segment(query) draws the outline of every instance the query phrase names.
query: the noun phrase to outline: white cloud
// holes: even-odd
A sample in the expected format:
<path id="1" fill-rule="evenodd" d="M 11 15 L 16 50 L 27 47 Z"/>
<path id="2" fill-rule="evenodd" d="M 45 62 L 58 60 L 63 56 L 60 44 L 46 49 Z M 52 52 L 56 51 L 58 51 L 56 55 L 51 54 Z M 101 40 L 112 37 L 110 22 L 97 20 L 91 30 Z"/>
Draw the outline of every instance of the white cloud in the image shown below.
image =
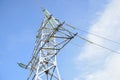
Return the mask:
<path id="1" fill-rule="evenodd" d="M 120 80 L 120 75 L 119 77 L 120 71 L 120 55 L 116 53 L 111 52 L 105 49 L 92 45 L 86 43 L 86 46 L 85 44 L 84 48 L 79 57 L 79 63 L 83 63 L 81 62 L 85 61 L 89 68 L 87 69 L 89 74 L 88 74 L 83 77 L 87 80 Z M 119 33 L 120 35 L 120 4 L 120 0 L 111 0 L 109 4 L 107 5 L 105 9 L 101 14 L 98 21 L 91 26 L 90 32 L 93 32 L 99 35 L 101 35 L 107 37 L 112 40 L 117 41 L 119 42 L 120 38 Z M 114 50 L 118 51 L 120 46 L 111 42 L 111 43 L 103 39 L 98 38 L 94 36 L 88 34 L 88 39 L 99 44 Z M 91 64 L 92 66 L 92 67 L 90 66 Z"/>
<path id="2" fill-rule="evenodd" d="M 120 75 L 119 77 L 120 73 L 120 56 L 116 55 L 111 55 L 113 56 L 110 56 L 108 60 L 106 62 L 104 69 L 98 71 L 94 73 L 87 75 L 86 80 L 120 80 Z"/>

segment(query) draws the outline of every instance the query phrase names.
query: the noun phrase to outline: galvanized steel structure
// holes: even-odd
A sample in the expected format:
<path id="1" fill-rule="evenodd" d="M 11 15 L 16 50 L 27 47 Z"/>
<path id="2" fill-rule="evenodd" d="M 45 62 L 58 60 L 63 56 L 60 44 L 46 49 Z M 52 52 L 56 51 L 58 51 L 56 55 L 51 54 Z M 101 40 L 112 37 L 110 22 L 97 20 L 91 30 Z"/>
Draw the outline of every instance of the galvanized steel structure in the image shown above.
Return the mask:
<path id="1" fill-rule="evenodd" d="M 53 17 L 46 9 L 43 9 L 44 19 L 37 33 L 36 38 L 35 44 L 32 57 L 30 61 L 27 65 L 21 64 L 23 63 L 18 63 L 19 65 L 20 66 L 26 69 L 29 69 L 30 71 L 29 75 L 27 79 L 28 80 L 61 80 L 61 79 L 58 69 L 56 59 L 56 57 L 60 50 L 70 41 L 78 34 L 75 34 L 70 31 L 72 29 L 68 30 L 68 28 L 71 28 L 65 25 L 65 22 L 62 22 L 62 23 L 58 20 Z"/>

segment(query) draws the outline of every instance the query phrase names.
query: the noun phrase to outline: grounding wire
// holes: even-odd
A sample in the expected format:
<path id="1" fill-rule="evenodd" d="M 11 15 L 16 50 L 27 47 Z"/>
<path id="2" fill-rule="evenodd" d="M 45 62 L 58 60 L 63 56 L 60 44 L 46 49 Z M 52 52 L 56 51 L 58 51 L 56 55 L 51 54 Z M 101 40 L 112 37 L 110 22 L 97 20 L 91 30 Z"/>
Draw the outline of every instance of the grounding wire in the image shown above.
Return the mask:
<path id="1" fill-rule="evenodd" d="M 39 0 L 35 0 L 37 4 L 38 4 L 42 11 L 43 9 L 44 11 L 44 8 L 41 4 Z"/>
<path id="2" fill-rule="evenodd" d="M 84 46 L 82 45 L 80 45 L 76 43 L 71 42 L 72 45 L 76 45 L 75 46 L 80 48 Z"/>

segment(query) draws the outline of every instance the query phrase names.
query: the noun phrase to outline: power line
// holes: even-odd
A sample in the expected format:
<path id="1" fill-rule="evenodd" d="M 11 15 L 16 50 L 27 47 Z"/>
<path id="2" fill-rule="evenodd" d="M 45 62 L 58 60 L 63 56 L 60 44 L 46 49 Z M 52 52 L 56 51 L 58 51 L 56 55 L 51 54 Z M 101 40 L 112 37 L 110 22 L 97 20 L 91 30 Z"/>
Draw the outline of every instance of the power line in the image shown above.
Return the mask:
<path id="1" fill-rule="evenodd" d="M 100 38 L 114 43 L 118 45 L 120 45 L 120 43 L 107 38 L 96 34 L 94 33 L 89 32 L 78 28 L 75 28 L 75 27 L 71 25 L 66 23 L 66 25 L 72 28 L 72 29 L 79 30 L 85 33 L 88 33 L 89 34 Z"/>
<path id="2" fill-rule="evenodd" d="M 120 52 L 118 52 L 116 51 L 101 45 L 95 42 L 89 40 L 79 35 L 77 35 L 78 38 L 88 42 L 91 44 L 93 44 L 100 47 L 105 49 L 111 52 L 113 52 L 119 54 L 120 54 Z M 119 45 L 120 45 L 120 43 L 114 41 L 106 38 L 92 33 L 79 29 L 80 30 L 86 33 L 88 33 L 97 37 L 104 39 L 108 41 L 110 41 Z M 73 26 L 71 26 L 71 25 L 66 23 L 66 25 L 75 30 L 78 29 L 76 28 Z M 77 46 L 78 46 L 78 45 L 77 44 Z"/>
<path id="3" fill-rule="evenodd" d="M 118 52 L 109 48 L 103 46 L 97 43 L 91 41 L 85 38 L 78 35 L 77 36 L 78 38 L 86 41 L 90 43 L 91 44 L 93 44 L 100 47 L 105 49 L 111 52 L 113 52 L 119 54 L 120 54 L 120 52 Z"/>

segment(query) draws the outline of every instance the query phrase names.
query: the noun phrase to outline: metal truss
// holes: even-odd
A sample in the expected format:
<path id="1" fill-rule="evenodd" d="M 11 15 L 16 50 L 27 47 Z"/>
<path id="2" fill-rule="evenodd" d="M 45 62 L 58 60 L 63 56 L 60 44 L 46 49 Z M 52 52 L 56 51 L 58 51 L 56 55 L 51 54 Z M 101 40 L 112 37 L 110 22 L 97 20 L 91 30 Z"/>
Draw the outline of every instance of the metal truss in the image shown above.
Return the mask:
<path id="1" fill-rule="evenodd" d="M 36 37 L 35 46 L 34 48 L 32 57 L 30 61 L 27 65 L 25 65 L 21 63 L 19 63 L 20 66 L 26 69 L 29 69 L 30 71 L 30 73 L 27 79 L 28 80 L 61 80 L 58 69 L 56 60 L 56 56 L 62 48 L 74 38 L 77 34 L 72 33 L 71 31 L 65 28 L 67 26 L 63 24 L 66 22 L 60 22 L 56 19 L 45 9 L 43 11 L 45 17 L 41 25 L 41 26 L 38 31 Z"/>

